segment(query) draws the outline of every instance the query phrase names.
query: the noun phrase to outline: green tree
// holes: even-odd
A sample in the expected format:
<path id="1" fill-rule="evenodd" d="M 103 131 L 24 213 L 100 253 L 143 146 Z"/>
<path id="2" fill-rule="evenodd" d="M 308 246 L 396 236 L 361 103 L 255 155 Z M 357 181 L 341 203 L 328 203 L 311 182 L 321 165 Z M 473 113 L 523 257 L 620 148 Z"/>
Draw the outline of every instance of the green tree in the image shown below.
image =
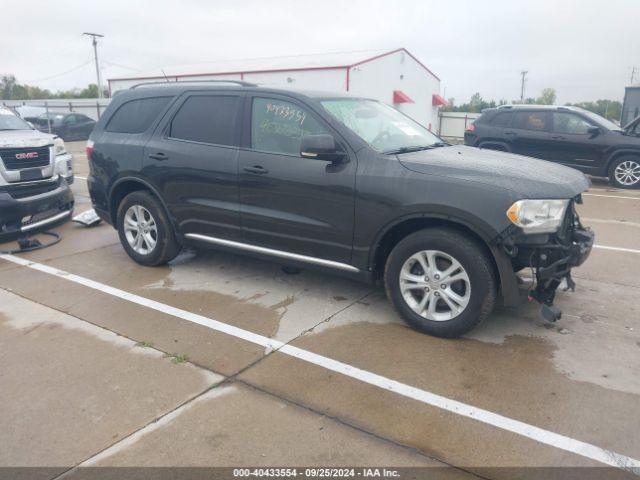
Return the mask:
<path id="1" fill-rule="evenodd" d="M 551 88 L 544 88 L 540 96 L 536 100 L 536 104 L 547 105 L 554 105 L 556 101 L 556 94 L 555 89 Z"/>
<path id="2" fill-rule="evenodd" d="M 599 100 L 574 103 L 567 103 L 568 106 L 575 106 L 595 113 L 611 120 L 615 120 L 619 121 L 621 117 L 622 107 L 622 103 L 616 100 L 600 99 Z"/>

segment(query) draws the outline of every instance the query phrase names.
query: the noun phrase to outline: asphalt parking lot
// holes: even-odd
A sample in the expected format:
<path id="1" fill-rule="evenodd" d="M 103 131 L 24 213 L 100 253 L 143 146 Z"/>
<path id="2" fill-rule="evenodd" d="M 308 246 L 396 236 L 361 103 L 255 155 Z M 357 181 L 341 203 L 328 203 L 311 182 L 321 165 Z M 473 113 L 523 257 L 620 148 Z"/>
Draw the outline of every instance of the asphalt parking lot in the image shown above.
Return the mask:
<path id="1" fill-rule="evenodd" d="M 353 466 L 434 467 L 432 478 L 541 478 L 538 467 L 622 467 L 601 472 L 592 478 L 626 478 L 625 468 L 640 468 L 640 249 L 640 191 L 616 190 L 596 179 L 578 210 L 584 222 L 595 230 L 597 246 L 586 264 L 575 270 L 576 292 L 559 292 L 557 302 L 565 314 L 556 325 L 542 321 L 537 304 L 526 304 L 516 311 L 497 309 L 490 319 L 460 341 L 432 338 L 409 329 L 391 309 L 381 289 L 309 271 L 289 276 L 276 264 L 220 252 L 185 252 L 167 267 L 145 268 L 133 263 L 121 248 L 115 231 L 108 224 L 88 229 L 69 223 L 57 229 L 64 241 L 48 249 L 0 259 L 0 467 L 50 467 L 41 478 L 54 478 L 78 466 Z M 88 172 L 81 141 L 67 145 L 75 152 L 77 212 L 91 208 L 85 181 Z"/>

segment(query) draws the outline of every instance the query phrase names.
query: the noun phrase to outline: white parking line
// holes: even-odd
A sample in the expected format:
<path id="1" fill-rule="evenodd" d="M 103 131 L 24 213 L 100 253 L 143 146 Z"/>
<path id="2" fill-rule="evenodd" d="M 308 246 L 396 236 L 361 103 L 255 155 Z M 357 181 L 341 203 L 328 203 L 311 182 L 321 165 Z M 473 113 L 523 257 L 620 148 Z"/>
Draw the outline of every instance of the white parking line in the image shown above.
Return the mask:
<path id="1" fill-rule="evenodd" d="M 631 227 L 640 227 L 640 222 L 635 222 L 620 220 L 605 219 L 593 218 L 581 216 L 581 221 L 588 223 L 598 223 L 615 225 Z"/>
<path id="2" fill-rule="evenodd" d="M 124 300 L 236 337 L 268 349 L 276 350 L 284 354 L 361 381 L 374 386 L 443 410 L 499 428 L 533 440 L 595 461 L 640 475 L 640 460 L 635 459 L 582 441 L 565 436 L 486 410 L 435 394 L 318 354 L 197 314 L 130 293 L 102 283 L 12 255 L 0 255 L 1 259 L 70 281 Z"/>
<path id="3" fill-rule="evenodd" d="M 634 197 L 618 195 L 606 195 L 600 194 L 584 193 L 581 195 L 585 196 L 602 197 L 609 198 L 613 198 L 631 200 L 640 200 L 640 197 Z"/>
<path id="4" fill-rule="evenodd" d="M 640 254 L 640 250 L 636 249 L 625 248 L 619 247 L 615 247 L 600 245 L 594 245 L 593 248 L 607 250 L 624 252 L 631 253 Z"/>
<path id="5" fill-rule="evenodd" d="M 87 178 L 82 176 L 74 175 L 74 177 L 79 179 L 86 180 L 87 180 Z"/>

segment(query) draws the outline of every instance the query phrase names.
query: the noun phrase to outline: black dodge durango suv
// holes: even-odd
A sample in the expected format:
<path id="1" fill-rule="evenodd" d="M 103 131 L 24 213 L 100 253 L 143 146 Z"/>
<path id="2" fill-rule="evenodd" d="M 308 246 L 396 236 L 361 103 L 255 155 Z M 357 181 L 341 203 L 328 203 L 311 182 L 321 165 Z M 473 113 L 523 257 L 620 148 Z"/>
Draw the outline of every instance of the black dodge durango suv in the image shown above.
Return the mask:
<path id="1" fill-rule="evenodd" d="M 210 83 L 185 82 L 138 86 L 116 95 L 95 128 L 86 147 L 91 169 L 87 182 L 96 212 L 118 230 L 122 246 L 133 260 L 144 265 L 160 265 L 173 259 L 184 245 L 216 247 L 277 260 L 291 266 L 313 266 L 342 273 L 361 280 L 383 282 L 391 302 L 407 322 L 426 333 L 451 338 L 467 332 L 489 315 L 500 293 L 506 306 L 518 306 L 521 297 L 515 272 L 529 266 L 536 272 L 536 282 L 528 294 L 540 302 L 546 317 L 555 321 L 561 314 L 553 304 L 556 289 L 563 280 L 572 285 L 570 270 L 585 261 L 591 250 L 594 234 L 582 227 L 574 207 L 590 184 L 582 173 L 563 166 L 506 153 L 447 144 L 424 127 L 389 106 L 374 100 L 332 93 L 300 92 L 259 87 L 242 82 Z"/>
<path id="2" fill-rule="evenodd" d="M 640 188 L 640 139 L 631 129 L 635 124 L 622 128 L 598 115 L 576 107 L 560 106 L 514 105 L 506 105 L 484 110 L 482 114 L 464 133 L 466 145 L 521 154 L 560 163 L 594 176 L 608 177 L 611 184 L 619 188 Z"/>

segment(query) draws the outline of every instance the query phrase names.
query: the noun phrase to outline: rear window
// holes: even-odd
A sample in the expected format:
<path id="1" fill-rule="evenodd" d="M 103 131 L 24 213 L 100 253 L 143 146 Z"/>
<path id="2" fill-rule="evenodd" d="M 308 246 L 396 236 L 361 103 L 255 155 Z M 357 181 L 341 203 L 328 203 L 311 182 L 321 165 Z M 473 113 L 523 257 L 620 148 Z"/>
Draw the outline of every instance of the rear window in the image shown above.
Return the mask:
<path id="1" fill-rule="evenodd" d="M 240 98 L 236 96 L 212 96 L 199 95 L 189 97 L 183 104 L 171 122 L 170 135 L 173 138 L 212 144 L 233 146 L 237 145 L 236 138 L 236 124 L 239 112 Z"/>
<path id="2" fill-rule="evenodd" d="M 542 131 L 547 130 L 547 116 L 546 112 L 516 112 L 514 118 L 513 127 L 519 129 Z"/>
<path id="3" fill-rule="evenodd" d="M 498 127 L 503 127 L 509 125 L 512 116 L 512 112 L 501 112 L 494 116 L 491 122 L 490 121 L 491 125 Z"/>
<path id="4" fill-rule="evenodd" d="M 129 101 L 120 106 L 111 118 L 106 126 L 105 130 L 110 132 L 134 134 L 146 131 L 172 98 L 173 97 L 153 97 Z"/>

